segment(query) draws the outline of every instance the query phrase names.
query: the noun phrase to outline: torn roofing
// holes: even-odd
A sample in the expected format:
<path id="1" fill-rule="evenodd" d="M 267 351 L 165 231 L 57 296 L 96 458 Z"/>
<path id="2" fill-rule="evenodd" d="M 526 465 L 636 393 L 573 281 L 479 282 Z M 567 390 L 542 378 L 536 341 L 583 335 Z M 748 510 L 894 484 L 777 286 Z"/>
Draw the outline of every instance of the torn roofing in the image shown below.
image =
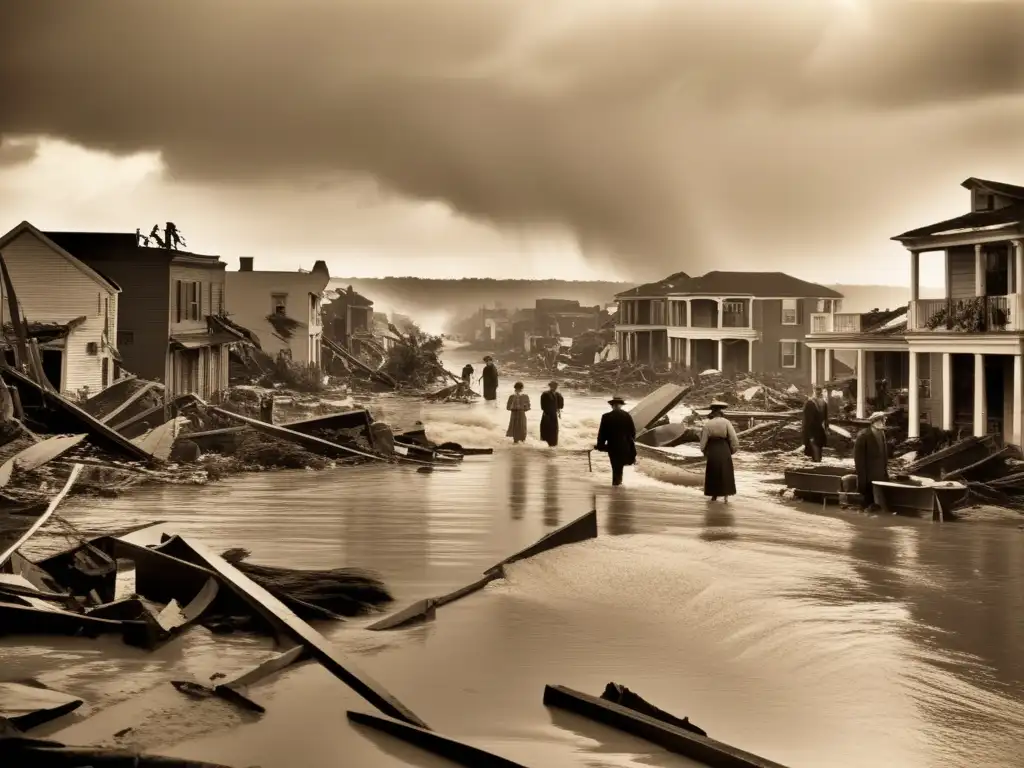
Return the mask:
<path id="1" fill-rule="evenodd" d="M 803 280 L 781 272 L 735 272 L 713 271 L 701 276 L 691 278 L 682 272 L 672 275 L 660 282 L 646 285 L 618 294 L 617 297 L 626 298 L 633 296 L 655 296 L 685 294 L 740 295 L 771 298 L 842 298 L 842 294 L 830 288 Z"/>
<path id="2" fill-rule="evenodd" d="M 139 246 L 136 233 L 79 232 L 45 232 L 44 235 L 72 255 L 76 254 L 83 258 L 117 257 L 124 258 L 133 258 L 140 250 L 149 255 L 161 255 L 170 260 L 176 257 L 184 256 L 215 261 L 219 261 L 219 256 L 165 248 Z"/>
<path id="3" fill-rule="evenodd" d="M 965 230 L 993 229 L 1012 226 L 1024 220 L 1024 202 L 997 209 L 975 211 L 956 217 L 914 229 L 891 238 L 893 240 L 900 241 Z"/>
<path id="4" fill-rule="evenodd" d="M 91 278 L 101 285 L 110 288 L 116 293 L 120 293 L 121 289 L 119 285 L 76 257 L 61 244 L 43 232 L 27 221 L 23 221 L 0 238 L 0 249 L 24 233 L 30 233 L 38 239 L 46 246 L 50 248 L 66 259 L 87 276 Z"/>

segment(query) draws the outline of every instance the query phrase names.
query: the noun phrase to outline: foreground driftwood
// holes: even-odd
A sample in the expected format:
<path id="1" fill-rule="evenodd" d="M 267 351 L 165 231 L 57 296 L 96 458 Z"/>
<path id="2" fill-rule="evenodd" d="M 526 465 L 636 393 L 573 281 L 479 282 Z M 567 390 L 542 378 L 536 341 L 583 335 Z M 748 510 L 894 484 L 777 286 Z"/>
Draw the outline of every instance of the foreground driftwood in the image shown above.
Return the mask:
<path id="1" fill-rule="evenodd" d="M 184 538 L 179 538 L 180 542 L 190 548 L 215 572 L 232 591 L 275 627 L 306 647 L 312 657 L 384 713 L 419 727 L 428 728 L 426 724 L 367 674 L 342 657 L 322 635 L 297 616 L 280 601 L 214 552 L 203 545 Z"/>
<path id="2" fill-rule="evenodd" d="M 504 566 L 560 546 L 597 537 L 597 523 L 596 510 L 592 510 L 573 521 L 549 533 L 530 546 L 512 555 L 489 568 L 481 578 L 465 586 L 445 595 L 421 600 L 366 627 L 373 631 L 396 629 L 415 622 L 433 619 L 437 608 L 480 590 L 492 581 L 504 577 Z"/>

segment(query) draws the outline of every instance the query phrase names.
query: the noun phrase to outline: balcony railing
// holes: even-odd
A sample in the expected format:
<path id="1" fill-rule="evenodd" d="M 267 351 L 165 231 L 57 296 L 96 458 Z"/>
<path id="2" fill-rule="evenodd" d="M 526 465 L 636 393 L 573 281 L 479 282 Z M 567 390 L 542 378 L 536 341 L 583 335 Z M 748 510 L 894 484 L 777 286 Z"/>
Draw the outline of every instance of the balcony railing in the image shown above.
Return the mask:
<path id="1" fill-rule="evenodd" d="M 729 328 L 747 328 L 751 327 L 749 319 L 746 313 L 725 312 L 722 316 L 722 327 Z"/>
<path id="2" fill-rule="evenodd" d="M 811 334 L 824 334 L 828 333 L 849 334 L 860 333 L 862 316 L 858 313 L 811 313 Z"/>
<path id="3" fill-rule="evenodd" d="M 1014 331 L 1022 329 L 1020 321 L 1021 294 L 960 298 L 928 299 L 911 302 L 908 329 L 913 331 L 924 332 L 928 331 L 978 333 L 997 331 Z"/>

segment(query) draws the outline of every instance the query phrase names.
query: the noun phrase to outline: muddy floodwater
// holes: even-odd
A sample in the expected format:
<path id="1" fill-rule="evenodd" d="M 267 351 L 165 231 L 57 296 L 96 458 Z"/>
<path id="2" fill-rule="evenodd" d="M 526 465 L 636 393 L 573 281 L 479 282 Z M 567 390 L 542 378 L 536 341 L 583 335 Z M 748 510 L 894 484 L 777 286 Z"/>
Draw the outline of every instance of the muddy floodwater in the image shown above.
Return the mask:
<path id="1" fill-rule="evenodd" d="M 163 487 L 67 510 L 67 518 L 92 531 L 158 519 L 217 548 L 246 546 L 255 562 L 314 568 L 362 566 L 379 570 L 396 594 L 396 607 L 473 582 L 491 564 L 594 507 L 599 513 L 600 537 L 511 565 L 505 579 L 438 611 L 436 622 L 393 632 L 367 632 L 368 617 L 325 629 L 335 643 L 435 729 L 532 766 L 680 766 L 693 764 L 626 736 L 541 705 L 544 685 L 552 682 L 599 695 L 607 681 L 621 682 L 676 716 L 687 715 L 712 736 L 795 768 L 1013 766 L 1024 752 L 1024 534 L 1017 521 L 944 523 L 824 511 L 812 505 L 779 502 L 765 486 L 740 473 L 740 496 L 723 506 L 656 470 L 627 470 L 625 487 L 612 489 L 604 456 L 595 453 L 592 473 L 582 449 L 592 446 L 604 399 L 567 392 L 561 446 L 554 452 L 536 440 L 539 412 L 530 413 L 531 441 L 515 448 L 506 443 L 504 400 L 513 382 L 504 378 L 498 407 L 424 404 L 384 397 L 377 404 L 387 419 L 404 426 L 422 418 L 432 438 L 497 448 L 493 457 L 468 458 L 459 470 L 425 474 L 393 466 L 252 474 L 204 487 Z M 346 722 L 345 709 L 374 709 L 314 662 L 293 668 L 251 689 L 267 714 L 252 717 L 217 699 L 191 700 L 167 685 L 172 678 L 205 681 L 215 672 L 232 673 L 270 655 L 270 641 L 243 635 L 220 636 L 197 627 L 150 654 L 115 640 L 0 639 L 0 666 L 6 679 L 32 676 L 87 700 L 78 721 L 55 733 L 67 743 L 114 743 L 180 756 L 262 768 L 448 765 Z M 526 381 L 535 409 L 543 382 Z M 448 365 L 458 371 L 468 356 L 454 352 Z"/>

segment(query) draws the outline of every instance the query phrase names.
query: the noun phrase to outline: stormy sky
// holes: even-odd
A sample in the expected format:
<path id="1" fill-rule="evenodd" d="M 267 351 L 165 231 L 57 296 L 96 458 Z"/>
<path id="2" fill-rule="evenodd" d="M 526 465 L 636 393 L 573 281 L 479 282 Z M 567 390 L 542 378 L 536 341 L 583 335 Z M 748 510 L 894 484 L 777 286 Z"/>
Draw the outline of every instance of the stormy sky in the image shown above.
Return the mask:
<path id="1" fill-rule="evenodd" d="M 291 268 L 325 257 L 335 275 L 376 275 L 656 278 L 677 270 L 776 269 L 827 282 L 905 282 L 908 260 L 889 236 L 966 210 L 967 198 L 958 183 L 970 175 L 1024 183 L 1024 3 L 963 0 L 176 0 L 172 2 L 0 0 L 0 230 L 27 218 L 42 228 L 132 230 L 173 219 L 195 250 L 257 257 L 257 266 Z"/>

